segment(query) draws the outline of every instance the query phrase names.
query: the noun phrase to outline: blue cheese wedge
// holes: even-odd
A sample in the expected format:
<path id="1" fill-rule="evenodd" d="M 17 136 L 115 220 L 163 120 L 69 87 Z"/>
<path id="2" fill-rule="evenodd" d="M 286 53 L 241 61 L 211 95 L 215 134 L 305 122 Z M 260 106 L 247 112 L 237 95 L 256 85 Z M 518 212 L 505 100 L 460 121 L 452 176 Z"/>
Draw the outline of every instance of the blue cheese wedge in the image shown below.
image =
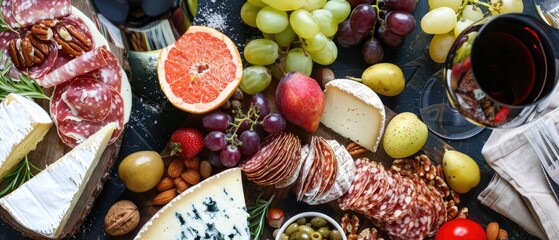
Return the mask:
<path id="1" fill-rule="evenodd" d="M 0 204 L 11 216 L 15 220 L 22 226 L 46 238 L 58 238 L 87 183 L 101 156 L 104 151 L 115 128 L 115 124 L 109 124 L 101 129 L 96 133 L 25 183 L 11 193 L 0 199 Z"/>
<path id="2" fill-rule="evenodd" d="M 168 240 L 177 239 L 197 239 L 201 240 L 212 239 L 232 239 L 245 240 L 250 239 L 250 234 L 248 226 L 248 215 L 245 202 L 240 168 L 233 168 L 207 179 L 182 193 L 161 209 L 143 226 L 135 240 L 148 240 L 153 239 L 157 240 L 164 239 Z"/>
<path id="3" fill-rule="evenodd" d="M 40 106 L 32 100 L 22 96 L 12 93 L 5 98 L 0 105 L 0 180 L 16 166 L 24 156 L 36 148 L 37 144 L 41 141 L 53 124 L 49 114 Z"/>
<path id="4" fill-rule="evenodd" d="M 326 84 L 325 89 L 325 109 L 321 119 L 322 124 L 341 135 L 348 138 L 375 153 L 382 138 L 385 124 L 385 110 L 382 101 L 374 91 L 361 83 L 352 80 L 342 79 L 336 79 Z"/>

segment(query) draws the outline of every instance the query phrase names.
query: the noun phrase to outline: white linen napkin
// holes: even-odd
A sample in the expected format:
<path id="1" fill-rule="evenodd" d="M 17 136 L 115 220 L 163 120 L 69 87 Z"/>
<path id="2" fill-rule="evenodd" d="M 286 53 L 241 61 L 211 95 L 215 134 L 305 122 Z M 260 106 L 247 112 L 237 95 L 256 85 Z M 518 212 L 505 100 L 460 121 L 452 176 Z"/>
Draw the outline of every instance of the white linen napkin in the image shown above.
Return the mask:
<path id="1" fill-rule="evenodd" d="M 559 239 L 559 204 L 555 199 L 551 189 L 547 183 L 539 159 L 522 132 L 534 124 L 529 123 L 523 126 L 513 129 L 495 129 L 482 149 L 482 153 L 488 165 L 494 169 L 496 174 L 487 187 L 482 191 L 478 197 L 482 204 L 487 206 L 518 224 L 531 234 L 542 239 Z M 550 111 L 542 117 L 553 119 L 557 128 L 559 124 L 559 97 L 556 93 L 550 107 Z"/>

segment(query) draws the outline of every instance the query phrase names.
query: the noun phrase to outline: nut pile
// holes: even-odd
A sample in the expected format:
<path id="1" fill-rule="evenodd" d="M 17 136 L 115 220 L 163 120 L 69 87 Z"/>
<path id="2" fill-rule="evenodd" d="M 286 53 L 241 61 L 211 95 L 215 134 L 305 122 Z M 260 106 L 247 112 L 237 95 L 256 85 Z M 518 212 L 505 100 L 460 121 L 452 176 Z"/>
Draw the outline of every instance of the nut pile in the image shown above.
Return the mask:
<path id="1" fill-rule="evenodd" d="M 190 158 L 190 159 L 179 157 L 172 159 L 167 169 L 166 176 L 162 178 L 155 188 L 160 193 L 153 198 L 152 205 L 165 205 L 177 196 L 192 186 L 197 184 L 202 180 L 212 176 L 212 166 L 209 161 L 205 160 L 201 161 L 198 157 Z"/>
<path id="2" fill-rule="evenodd" d="M 391 169 L 403 176 L 409 176 L 415 174 L 423 179 L 427 184 L 429 188 L 434 188 L 442 194 L 447 211 L 447 217 L 446 221 L 456 218 L 466 218 L 469 212 L 467 207 L 460 208 L 457 206 L 460 202 L 459 194 L 451 189 L 444 180 L 445 179 L 441 165 L 433 165 L 429 157 L 423 154 L 415 157 L 416 158 L 400 159 L 394 160 L 392 164 Z"/>

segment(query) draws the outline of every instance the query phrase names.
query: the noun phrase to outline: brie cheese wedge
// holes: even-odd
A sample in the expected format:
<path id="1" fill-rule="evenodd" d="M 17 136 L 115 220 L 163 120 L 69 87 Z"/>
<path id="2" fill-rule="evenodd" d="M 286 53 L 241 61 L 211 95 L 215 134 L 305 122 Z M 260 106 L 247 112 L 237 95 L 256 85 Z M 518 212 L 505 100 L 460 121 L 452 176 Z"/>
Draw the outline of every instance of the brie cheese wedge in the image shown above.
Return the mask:
<path id="1" fill-rule="evenodd" d="M 248 226 L 248 215 L 245 202 L 240 168 L 233 168 L 207 179 L 183 192 L 155 214 L 144 226 L 134 240 L 165 239 L 196 239 L 203 240 L 220 239 L 243 240 L 250 239 L 250 234 Z"/>
<path id="2" fill-rule="evenodd" d="M 92 173 L 98 164 L 99 160 L 107 145 L 116 125 L 110 124 L 101 129 L 96 133 L 25 183 L 11 193 L 0 199 L 0 205 L 22 226 L 38 234 L 47 238 L 58 238 L 64 228 L 65 224 L 82 193 Z"/>
<path id="3" fill-rule="evenodd" d="M 53 124 L 49 114 L 40 106 L 32 100 L 16 94 L 11 93 L 0 103 L 0 180 L 6 175 L 31 151 L 35 149 L 37 145 L 43 138 Z"/>

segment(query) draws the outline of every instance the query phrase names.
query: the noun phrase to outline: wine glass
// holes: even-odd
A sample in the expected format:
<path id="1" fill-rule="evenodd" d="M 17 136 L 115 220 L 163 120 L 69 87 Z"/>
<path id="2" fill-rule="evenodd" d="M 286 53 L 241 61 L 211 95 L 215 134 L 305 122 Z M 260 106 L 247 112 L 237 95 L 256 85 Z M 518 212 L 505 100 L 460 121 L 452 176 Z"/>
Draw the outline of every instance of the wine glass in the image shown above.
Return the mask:
<path id="1" fill-rule="evenodd" d="M 558 42 L 548 29 L 550 28 L 535 18 L 524 14 L 511 13 L 501 15 L 489 16 L 471 25 L 458 36 L 450 49 L 442 72 L 432 78 L 442 80 L 448 100 L 446 99 L 441 86 L 436 87 L 433 79 L 427 83 L 422 96 L 420 112 L 424 121 L 433 132 L 442 137 L 450 139 L 464 139 L 476 134 L 484 128 L 514 128 L 528 122 L 536 117 L 546 109 L 556 88 L 559 75 Z M 433 91 L 440 91 L 443 99 L 443 103 L 433 103 Z M 462 120 L 466 119 L 469 123 Z"/>

